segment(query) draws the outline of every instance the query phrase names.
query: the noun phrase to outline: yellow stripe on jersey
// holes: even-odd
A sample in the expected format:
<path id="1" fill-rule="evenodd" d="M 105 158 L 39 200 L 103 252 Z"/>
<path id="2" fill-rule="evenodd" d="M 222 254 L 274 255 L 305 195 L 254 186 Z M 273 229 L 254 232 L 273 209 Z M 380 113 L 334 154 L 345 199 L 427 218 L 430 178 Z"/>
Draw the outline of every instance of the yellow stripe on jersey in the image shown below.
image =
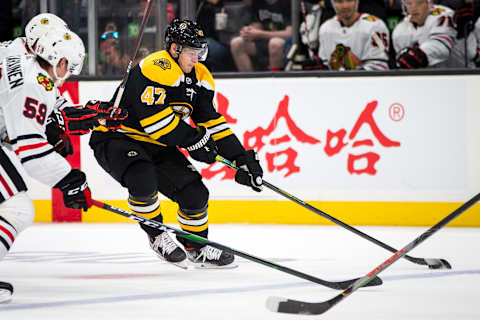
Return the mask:
<path id="1" fill-rule="evenodd" d="M 162 136 L 167 134 L 174 130 L 177 126 L 180 120 L 180 118 L 178 115 L 174 115 L 173 120 L 166 126 L 161 129 L 150 134 L 150 135 L 153 139 L 157 140 Z"/>
<path id="2" fill-rule="evenodd" d="M 141 123 L 142 127 L 146 127 L 161 120 L 165 118 L 169 115 L 173 113 L 173 112 L 172 108 L 168 107 L 163 110 L 149 117 L 140 120 L 140 125 Z"/>
<path id="3" fill-rule="evenodd" d="M 108 128 L 107 128 L 104 126 L 99 126 L 93 129 L 93 131 L 107 132 L 109 131 Z"/>
<path id="4" fill-rule="evenodd" d="M 129 197 L 129 201 L 136 204 L 145 204 L 148 202 L 142 201 L 137 201 L 130 198 Z M 158 192 L 156 195 L 151 198 L 154 199 L 158 198 Z M 153 202 L 155 202 L 154 200 Z"/>
<path id="5" fill-rule="evenodd" d="M 200 85 L 204 87 L 209 90 L 214 91 L 215 89 L 215 84 L 212 76 L 210 72 L 205 65 L 204 65 L 200 63 L 196 63 L 195 66 L 195 72 L 197 79 L 200 83 Z"/>
<path id="6" fill-rule="evenodd" d="M 208 227 L 208 223 L 204 225 L 200 226 L 195 226 L 185 225 L 181 223 L 179 223 L 182 229 L 186 231 L 196 232 L 200 232 L 206 230 Z"/>
<path id="7" fill-rule="evenodd" d="M 233 134 L 233 131 L 230 129 L 226 129 L 228 130 L 225 130 L 215 134 L 212 134 L 211 136 L 214 141 L 217 141 L 223 138 L 232 134 Z"/>
<path id="8" fill-rule="evenodd" d="M 216 119 L 210 120 L 206 122 L 198 123 L 198 125 L 205 126 L 203 127 L 209 128 L 222 123 L 226 123 L 226 121 L 224 117 L 222 116 Z"/>
<path id="9" fill-rule="evenodd" d="M 130 138 L 135 140 L 154 144 L 162 146 L 166 146 L 166 144 L 161 143 L 151 138 L 147 133 L 139 131 L 129 127 L 122 125 L 120 130 L 118 132 L 124 134 Z"/>
<path id="10" fill-rule="evenodd" d="M 161 143 L 151 138 L 147 137 L 140 136 L 128 134 L 124 134 L 127 136 L 132 139 L 143 142 L 155 144 L 161 146 L 166 146 L 166 144 Z"/>
<path id="11" fill-rule="evenodd" d="M 192 218 L 200 217 L 206 213 L 205 211 L 198 214 L 186 215 L 180 210 L 177 210 L 177 214 L 181 216 L 183 218 L 188 220 L 192 220 Z"/>
<path id="12" fill-rule="evenodd" d="M 145 58 L 140 62 L 140 66 L 141 72 L 144 76 L 150 80 L 155 82 L 161 85 L 167 86 L 174 87 L 178 86 L 184 77 L 184 73 L 176 62 L 172 58 L 167 51 L 163 50 L 162 51 L 158 51 L 151 54 Z"/>

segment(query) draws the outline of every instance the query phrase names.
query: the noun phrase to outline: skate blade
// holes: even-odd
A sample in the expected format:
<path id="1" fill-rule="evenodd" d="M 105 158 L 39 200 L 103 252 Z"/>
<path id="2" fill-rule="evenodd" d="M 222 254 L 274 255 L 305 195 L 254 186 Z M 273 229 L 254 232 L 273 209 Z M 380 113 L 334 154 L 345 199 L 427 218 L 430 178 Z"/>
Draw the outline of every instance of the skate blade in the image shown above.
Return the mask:
<path id="1" fill-rule="evenodd" d="M 12 293 L 8 290 L 6 290 L 0 289 L 0 304 L 2 303 L 6 303 L 10 302 L 12 297 Z"/>
<path id="2" fill-rule="evenodd" d="M 168 263 L 169 264 L 173 265 L 182 269 L 187 270 L 188 268 L 187 262 L 186 259 L 182 261 L 178 262 L 171 262 L 166 260 L 162 255 L 158 254 L 157 253 L 157 257 L 162 260 Z"/>
<path id="3" fill-rule="evenodd" d="M 220 266 L 212 264 L 204 263 L 194 263 L 193 265 L 195 269 L 234 269 L 238 267 L 238 265 L 232 263 L 232 264 Z"/>

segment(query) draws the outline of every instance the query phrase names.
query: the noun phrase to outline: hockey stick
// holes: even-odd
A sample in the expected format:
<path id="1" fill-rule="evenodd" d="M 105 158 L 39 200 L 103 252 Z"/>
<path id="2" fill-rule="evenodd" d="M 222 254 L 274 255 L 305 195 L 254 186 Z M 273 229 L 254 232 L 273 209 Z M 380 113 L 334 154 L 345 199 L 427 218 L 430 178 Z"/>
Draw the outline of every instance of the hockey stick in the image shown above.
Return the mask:
<path id="1" fill-rule="evenodd" d="M 420 244 L 451 221 L 476 203 L 480 198 L 480 192 L 478 194 L 451 213 L 435 225 L 426 231 L 392 256 L 384 262 L 379 265 L 344 291 L 331 299 L 323 302 L 313 303 L 287 299 L 278 297 L 268 297 L 266 304 L 268 309 L 275 312 L 294 314 L 316 315 L 321 314 L 327 311 L 359 288 L 364 286 L 374 279 L 383 271 Z"/>
<path id="2" fill-rule="evenodd" d="M 358 278 L 351 280 L 336 282 L 327 281 L 312 276 L 266 260 L 228 247 L 224 245 L 214 242 L 194 234 L 189 233 L 185 231 L 177 229 L 153 220 L 148 219 L 130 212 L 117 208 L 105 203 L 93 199 L 93 205 L 136 221 L 153 228 L 164 231 L 170 231 L 183 238 L 203 244 L 208 245 L 230 252 L 235 255 L 239 256 L 246 259 L 266 266 L 289 274 L 333 289 L 342 290 L 346 289 L 354 283 L 360 279 Z M 370 282 L 368 286 L 376 286 L 382 284 L 383 282 L 379 277 L 374 281 Z"/>
<path id="3" fill-rule="evenodd" d="M 362 237 L 391 252 L 397 252 L 397 249 L 394 248 L 343 222 L 316 208 L 294 196 L 288 193 L 264 180 L 263 181 L 263 185 L 275 192 L 313 212 L 350 231 Z M 428 258 L 419 258 L 406 255 L 404 258 L 411 262 L 421 265 L 427 265 L 431 269 L 440 269 L 442 268 L 451 269 L 450 263 L 444 259 Z M 216 160 L 235 170 L 239 169 L 231 162 L 217 154 Z"/>
<path id="4" fill-rule="evenodd" d="M 144 27 L 148 19 L 151 10 L 152 0 L 147 0 L 147 2 L 142 20 L 137 36 L 135 44 L 132 50 L 131 56 L 130 56 L 126 71 L 123 76 L 116 98 L 114 103 L 114 107 L 118 107 L 124 92 L 128 76 L 132 67 L 133 61 L 138 51 L 141 40 L 143 33 Z"/>

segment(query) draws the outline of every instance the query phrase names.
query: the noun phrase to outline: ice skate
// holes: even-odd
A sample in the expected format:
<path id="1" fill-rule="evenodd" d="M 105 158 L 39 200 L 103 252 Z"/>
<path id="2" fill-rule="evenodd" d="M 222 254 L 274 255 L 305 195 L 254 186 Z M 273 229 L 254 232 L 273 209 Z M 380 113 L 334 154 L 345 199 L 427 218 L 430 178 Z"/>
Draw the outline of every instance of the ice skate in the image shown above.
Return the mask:
<path id="1" fill-rule="evenodd" d="M 0 282 L 0 303 L 6 303 L 10 301 L 12 297 L 13 291 L 13 286 L 9 283 L 4 282 Z"/>
<path id="2" fill-rule="evenodd" d="M 162 232 L 161 234 L 155 237 L 149 236 L 150 247 L 155 251 L 158 257 L 183 269 L 187 269 L 186 258 L 186 254 L 169 235 L 168 232 Z"/>
<path id="3" fill-rule="evenodd" d="M 194 248 L 185 248 L 187 253 L 188 260 L 193 263 L 196 268 L 207 269 L 232 269 L 238 267 L 238 265 L 234 264 L 234 255 L 230 253 L 220 249 L 207 245 L 200 249 Z"/>

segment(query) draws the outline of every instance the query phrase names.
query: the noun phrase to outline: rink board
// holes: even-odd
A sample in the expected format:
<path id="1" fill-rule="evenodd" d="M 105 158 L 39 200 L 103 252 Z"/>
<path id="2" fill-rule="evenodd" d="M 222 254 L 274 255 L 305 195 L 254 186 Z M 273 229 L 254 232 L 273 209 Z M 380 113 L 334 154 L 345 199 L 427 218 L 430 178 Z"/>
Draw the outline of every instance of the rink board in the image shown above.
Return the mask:
<path id="1" fill-rule="evenodd" d="M 480 105 L 480 77 L 468 75 L 457 76 L 371 77 L 337 78 L 283 78 L 219 79 L 216 83 L 217 94 L 215 100 L 218 109 L 245 146 L 257 150 L 267 181 L 339 219 L 352 224 L 379 225 L 431 225 L 480 191 Z M 209 217 L 211 223 L 258 223 L 325 224 L 327 220 L 268 190 L 256 193 L 233 182 L 233 172 L 219 163 L 209 166 L 194 162 L 210 191 L 211 197 Z M 127 192 L 98 166 L 88 145 L 88 135 L 80 139 L 81 158 L 80 167 L 86 172 L 94 197 L 124 208 Z M 74 85 L 64 93 L 68 97 L 83 103 L 90 99 L 109 99 L 119 81 L 86 81 Z M 30 182 L 30 191 L 37 207 L 36 221 L 58 221 L 56 211 L 52 212 L 51 192 L 35 182 Z M 65 214 L 65 221 L 122 221 L 112 214 L 93 210 L 82 217 L 79 213 Z M 480 226 L 480 208 L 477 204 L 466 214 L 452 223 L 461 226 Z M 163 204 L 167 222 L 175 222 L 176 208 L 166 200 Z M 54 204 L 59 201 L 58 195 L 52 199 Z"/>

